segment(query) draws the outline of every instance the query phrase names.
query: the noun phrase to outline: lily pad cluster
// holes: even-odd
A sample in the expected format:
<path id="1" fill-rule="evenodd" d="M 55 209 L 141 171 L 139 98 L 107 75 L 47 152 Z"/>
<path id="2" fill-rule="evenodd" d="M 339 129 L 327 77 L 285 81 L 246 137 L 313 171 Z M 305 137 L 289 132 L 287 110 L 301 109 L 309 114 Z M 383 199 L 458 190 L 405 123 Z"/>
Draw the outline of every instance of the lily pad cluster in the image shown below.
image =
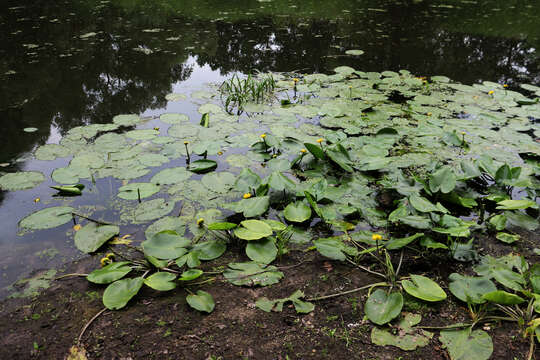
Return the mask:
<path id="1" fill-rule="evenodd" d="M 211 312 L 215 304 L 209 292 L 190 289 L 211 275 L 205 272 L 203 262 L 219 258 L 231 243 L 244 249 L 245 261 L 230 263 L 221 275 L 237 286 L 267 286 L 278 283 L 285 275 L 274 262 L 288 252 L 288 248 L 303 243 L 326 258 L 354 263 L 384 279 L 370 287 L 365 307 L 366 317 L 377 326 L 386 326 L 402 316 L 404 294 L 429 303 L 448 299 L 438 280 L 419 274 L 400 275 L 397 259 L 410 249 L 464 262 L 481 261 L 474 269 L 479 277 L 451 274 L 449 289 L 456 298 L 474 306 L 486 304 L 534 309 L 523 314 L 530 325 L 529 333 L 537 334 L 538 290 L 536 265 L 529 266 L 525 258 L 492 258 L 480 255 L 474 245 L 480 235 L 491 234 L 491 239 L 507 244 L 520 241 L 519 232 L 538 229 L 538 191 L 540 187 L 540 106 L 537 94 L 524 85 L 522 93 L 492 82 L 464 86 L 440 75 L 422 79 L 406 71 L 363 72 L 343 65 L 332 74 L 295 75 L 272 74 L 272 96 L 259 98 L 255 104 L 235 102 L 235 115 L 230 113 L 234 87 L 227 87 L 228 103 L 209 103 L 199 106 L 200 119 L 190 119 L 184 114 L 162 114 L 160 120 L 169 126 L 166 132 L 145 128 L 145 120 L 136 115 L 118 115 L 111 124 L 85 126 L 71 129 L 58 145 L 39 148 L 35 156 L 45 161 L 75 153 L 67 167 L 54 170 L 51 179 L 64 185 L 110 177 L 123 182 L 116 195 L 129 203 L 130 224 L 147 224 L 146 239 L 138 247 L 142 257 L 111 263 L 87 276 L 89 281 L 108 285 L 102 300 L 109 309 L 121 309 L 144 285 L 161 292 L 181 287 L 188 291 L 186 302 L 198 311 Z M 467 330 L 441 331 L 440 341 L 448 347 L 451 358 L 464 358 L 458 349 L 469 343 L 477 347 L 477 360 L 491 355 L 489 335 L 470 326 Z M 433 334 L 412 329 L 420 320 L 406 315 L 398 325 L 404 333 L 395 338 L 382 327 L 371 333 L 375 343 L 393 344 L 409 350 L 426 344 Z M 75 236 L 75 243 L 83 252 L 96 252 L 123 231 L 118 226 L 88 223 Z M 63 225 L 71 219 L 74 208 L 53 206 L 30 215 L 20 222 L 21 227 L 36 229 Z M 287 298 L 274 300 L 260 299 L 256 305 L 265 311 L 278 310 L 289 300 L 300 313 L 313 309 L 299 291 Z M 22 183 L 29 188 L 45 179 L 35 174 L 20 173 L 1 176 L 1 188 L 17 190 L 11 183 Z M 321 227 L 334 236 L 324 237 L 314 234 L 313 227 Z M 184 167 L 170 162 L 180 158 L 187 162 Z M 183 101 L 183 97 L 171 94 L 169 101 Z M 361 56 L 360 50 L 349 50 L 351 56 Z"/>

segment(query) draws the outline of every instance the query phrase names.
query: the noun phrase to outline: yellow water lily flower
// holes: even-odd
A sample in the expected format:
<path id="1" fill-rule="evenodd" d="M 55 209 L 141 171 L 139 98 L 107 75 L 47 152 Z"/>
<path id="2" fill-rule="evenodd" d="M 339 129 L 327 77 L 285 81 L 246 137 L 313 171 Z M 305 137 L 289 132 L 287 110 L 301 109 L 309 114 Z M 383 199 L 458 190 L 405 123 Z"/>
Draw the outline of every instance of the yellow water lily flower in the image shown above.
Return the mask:
<path id="1" fill-rule="evenodd" d="M 110 258 L 106 257 L 102 257 L 104 258 L 101 258 L 100 263 L 103 268 L 105 266 L 112 262 Z"/>
<path id="2" fill-rule="evenodd" d="M 508 88 L 508 84 L 503 84 L 504 89 L 505 88 Z"/>
<path id="3" fill-rule="evenodd" d="M 184 145 L 188 145 L 190 143 L 188 141 L 184 141 Z"/>
<path id="4" fill-rule="evenodd" d="M 320 138 L 315 141 L 320 144 L 321 143 L 325 140 L 322 138 Z"/>
<path id="5" fill-rule="evenodd" d="M 218 151 L 217 153 L 219 156 L 223 155 L 223 152 L 222 151 Z"/>
<path id="6" fill-rule="evenodd" d="M 40 202 L 40 198 L 35 198 L 34 201 L 34 203 L 36 203 Z"/>
<path id="7" fill-rule="evenodd" d="M 299 82 L 299 79 L 297 78 L 293 78 L 293 80 L 295 83 Z"/>
<path id="8" fill-rule="evenodd" d="M 252 197 L 251 193 L 245 193 L 244 195 L 243 193 L 243 198 L 246 199 L 247 199 Z"/>
<path id="9" fill-rule="evenodd" d="M 491 89 L 488 93 L 489 95 L 493 95 L 494 93 L 493 89 L 492 91 Z"/>
<path id="10" fill-rule="evenodd" d="M 158 131 L 161 129 L 158 127 L 154 127 L 154 130 Z"/>
<path id="11" fill-rule="evenodd" d="M 73 226 L 73 230 L 75 231 L 79 231 L 81 229 L 81 225 L 79 224 L 77 224 Z"/>
<path id="12" fill-rule="evenodd" d="M 374 241 L 378 241 L 382 240 L 382 236 L 378 234 L 373 234 L 372 236 L 372 240 Z"/>
<path id="13" fill-rule="evenodd" d="M 197 225 L 200 226 L 202 226 L 203 222 L 204 224 L 204 220 L 203 218 L 199 218 L 197 221 Z"/>
<path id="14" fill-rule="evenodd" d="M 307 153 L 307 150 L 303 148 L 299 151 L 303 154 Z"/>
<path id="15" fill-rule="evenodd" d="M 266 136 L 266 134 L 261 134 L 260 136 L 263 140 Z"/>
<path id="16" fill-rule="evenodd" d="M 113 253 L 110 253 L 106 254 L 106 257 L 110 259 L 114 258 L 115 256 L 115 254 Z"/>

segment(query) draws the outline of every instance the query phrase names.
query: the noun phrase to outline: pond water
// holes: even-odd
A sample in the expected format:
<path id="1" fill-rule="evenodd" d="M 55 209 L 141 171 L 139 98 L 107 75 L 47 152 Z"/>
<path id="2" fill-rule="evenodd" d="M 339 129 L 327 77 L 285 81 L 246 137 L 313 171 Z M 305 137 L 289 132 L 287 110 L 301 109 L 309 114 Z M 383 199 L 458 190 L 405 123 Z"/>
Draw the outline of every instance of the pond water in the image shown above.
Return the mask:
<path id="1" fill-rule="evenodd" d="M 165 97 L 169 93 L 189 94 L 203 89 L 203 83 L 224 81 L 233 73 L 274 72 L 328 73 L 337 66 L 347 65 L 365 71 L 377 71 L 406 69 L 419 76 L 443 75 L 466 84 L 487 80 L 516 86 L 520 83 L 539 84 L 540 80 L 540 5 L 537 1 L 510 1 L 506 0 L 466 1 L 450 0 L 422 1 L 338 0 L 334 1 L 242 0 L 221 1 L 201 0 L 167 1 L 88 1 L 67 0 L 63 1 L 3 1 L 0 7 L 0 119 L 3 129 L 0 133 L 0 172 L 12 172 L 29 169 L 43 172 L 48 177 L 53 169 L 68 164 L 69 158 L 47 161 L 32 160 L 32 152 L 42 144 L 58 142 L 70 129 L 81 125 L 110 123 L 117 114 L 138 114 L 151 119 L 140 128 L 168 127 L 155 118 L 164 112 L 180 112 L 198 120 L 197 106 L 186 101 L 168 102 Z M 0 241 L 1 297 L 10 293 L 9 285 L 37 269 L 53 268 L 81 255 L 74 247 L 69 225 L 49 230 L 25 233 L 18 228 L 18 221 L 30 213 L 56 202 L 46 182 L 33 189 L 13 192 L 0 191 Z M 89 196 L 69 200 L 69 204 L 107 218 L 120 180 L 108 179 L 87 183 Z M 359 56 L 344 56 L 347 49 L 362 49 L 365 53 Z M 123 233 L 139 231 L 134 227 L 123 229 Z M 166 165 L 182 166 L 183 159 Z M 24 132 L 24 128 L 36 128 L 36 132 Z"/>

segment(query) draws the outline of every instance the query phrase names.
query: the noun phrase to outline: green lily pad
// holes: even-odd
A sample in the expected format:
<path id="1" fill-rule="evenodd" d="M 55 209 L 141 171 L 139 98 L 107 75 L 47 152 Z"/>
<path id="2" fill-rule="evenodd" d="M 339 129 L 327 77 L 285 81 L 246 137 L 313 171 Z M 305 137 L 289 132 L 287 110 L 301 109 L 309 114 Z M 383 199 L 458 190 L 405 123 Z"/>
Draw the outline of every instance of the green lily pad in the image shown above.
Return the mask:
<path id="1" fill-rule="evenodd" d="M 193 308 L 199 311 L 204 312 L 211 313 L 215 306 L 215 302 L 210 294 L 202 290 L 198 290 L 196 294 L 191 294 L 186 297 L 187 303 Z"/>
<path id="2" fill-rule="evenodd" d="M 125 133 L 125 136 L 131 139 L 138 140 L 149 140 L 154 138 L 159 135 L 159 131 L 158 130 L 150 129 L 139 129 L 135 130 L 132 130 Z"/>
<path id="3" fill-rule="evenodd" d="M 311 217 L 311 208 L 302 202 L 294 202 L 296 203 L 291 203 L 285 208 L 283 213 L 286 219 L 290 221 L 299 223 L 303 222 L 307 220 Z"/>
<path id="4" fill-rule="evenodd" d="M 271 227 L 263 221 L 257 220 L 244 220 L 239 224 L 241 225 L 234 230 L 234 235 L 241 239 L 249 241 L 261 239 L 268 236 L 272 235 L 273 232 Z"/>
<path id="5" fill-rule="evenodd" d="M 161 198 L 141 202 L 134 210 L 134 223 L 141 223 L 156 219 L 164 216 L 170 213 L 174 209 L 175 203 L 174 201 L 169 201 L 167 202 Z"/>
<path id="6" fill-rule="evenodd" d="M 72 220 L 73 216 L 72 214 L 75 209 L 71 207 L 63 206 L 57 206 L 44 209 L 37 211 L 29 215 L 23 219 L 19 222 L 19 226 L 24 228 L 36 230 L 39 229 L 47 229 L 56 227 L 64 224 Z"/>
<path id="7" fill-rule="evenodd" d="M 154 175 L 150 181 L 152 183 L 160 185 L 167 185 L 180 183 L 185 181 L 189 179 L 192 175 L 185 167 L 176 167 L 174 168 L 168 168 L 161 171 Z"/>
<path id="8" fill-rule="evenodd" d="M 108 284 L 115 281 L 120 279 L 126 275 L 133 269 L 129 266 L 130 262 L 126 261 L 121 262 L 114 262 L 105 266 L 105 267 L 92 271 L 87 277 L 87 280 L 93 283 L 100 284 Z"/>
<path id="9" fill-rule="evenodd" d="M 468 302 L 477 304 L 481 304 L 486 302 L 483 295 L 497 290 L 494 283 L 486 277 L 472 277 L 464 276 L 454 273 L 449 276 L 450 281 L 449 288 L 450 292 L 459 299 L 464 302 Z"/>
<path id="10" fill-rule="evenodd" d="M 217 162 L 216 162 L 212 160 L 197 160 L 190 163 L 189 167 L 189 171 L 200 174 L 200 173 L 204 173 L 209 172 L 213 170 L 217 167 Z"/>
<path id="11" fill-rule="evenodd" d="M 56 182 L 60 184 L 74 184 L 79 182 L 79 172 L 76 170 L 68 166 L 63 168 L 58 168 L 53 171 L 51 175 L 51 178 Z"/>
<path id="12" fill-rule="evenodd" d="M 149 197 L 153 195 L 158 192 L 160 188 L 158 185 L 151 183 L 130 183 L 119 188 L 118 197 L 128 200 L 135 200 L 144 198 Z"/>
<path id="13" fill-rule="evenodd" d="M 204 175 L 201 179 L 202 184 L 209 189 L 215 192 L 220 193 L 227 193 L 233 186 L 237 178 L 232 174 L 228 172 L 220 172 L 218 173 L 211 173 Z"/>
<path id="14" fill-rule="evenodd" d="M 445 330 L 441 331 L 439 340 L 447 348 L 452 360 L 486 360 L 490 358 L 493 351 L 493 345 L 492 340 L 488 333 L 482 330 L 462 329 L 464 330 Z"/>
<path id="15" fill-rule="evenodd" d="M 36 159 L 41 160 L 53 160 L 57 158 L 65 157 L 70 156 L 71 152 L 67 147 L 57 144 L 46 144 L 41 146 L 36 150 L 35 155 Z"/>
<path id="16" fill-rule="evenodd" d="M 88 224 L 83 227 L 75 233 L 74 241 L 77 248 L 81 251 L 87 253 L 91 253 L 96 251 L 105 243 L 114 236 L 118 235 L 120 230 L 118 226 L 112 225 L 100 225 L 93 222 L 89 222 Z"/>
<path id="17" fill-rule="evenodd" d="M 275 244 L 272 240 L 268 238 L 258 240 L 249 242 L 246 247 L 246 255 L 253 261 L 264 264 L 268 264 L 272 262 L 277 256 L 278 250 Z"/>
<path id="18" fill-rule="evenodd" d="M 23 171 L 19 172 L 13 173 L 8 173 L 0 177 L 0 190 L 14 191 L 21 190 L 30 189 L 40 184 L 45 180 L 45 176 L 41 172 L 31 171 Z"/>
<path id="19" fill-rule="evenodd" d="M 177 101 L 184 100 L 187 98 L 186 95 L 178 93 L 170 93 L 165 96 L 165 99 L 168 101 Z"/>
<path id="20" fill-rule="evenodd" d="M 428 344 L 433 335 L 432 333 L 419 329 L 412 328 L 421 321 L 421 316 L 416 314 L 407 313 L 398 325 L 399 331 L 394 335 L 391 331 L 374 327 L 371 333 L 371 339 L 374 344 L 381 346 L 385 346 L 389 345 L 398 347 L 406 351 L 411 351 Z"/>
<path id="21" fill-rule="evenodd" d="M 402 280 L 402 285 L 405 291 L 411 295 L 420 299 L 427 301 L 433 302 L 445 300 L 447 296 L 440 286 L 432 280 L 424 276 L 416 275 L 410 275 L 412 281 L 406 280 Z"/>
<path id="22" fill-rule="evenodd" d="M 145 237 L 148 239 L 152 238 L 154 235 L 164 230 L 170 230 L 174 231 L 181 236 L 185 235 L 186 224 L 185 219 L 177 217 L 170 216 L 166 216 L 156 221 L 147 227 L 145 231 Z"/>
<path id="23" fill-rule="evenodd" d="M 126 306 L 130 299 L 138 293 L 144 282 L 144 279 L 141 277 L 130 279 L 124 279 L 118 280 L 110 284 L 105 290 L 103 296 L 103 303 L 108 309 L 113 310 L 117 310 L 122 308 Z"/>
<path id="24" fill-rule="evenodd" d="M 162 291 L 168 291 L 174 289 L 178 285 L 173 281 L 176 279 L 176 275 L 168 272 L 158 272 L 153 274 L 144 280 L 144 284 L 150 287 L 155 290 Z"/>
<path id="25" fill-rule="evenodd" d="M 164 230 L 154 235 L 149 239 L 141 243 L 144 253 L 159 259 L 175 259 L 187 253 L 187 248 L 191 242 L 190 240 L 179 235 L 175 232 L 171 230 Z"/>
<path id="26" fill-rule="evenodd" d="M 190 269 L 185 271 L 184 271 L 179 279 L 179 280 L 184 281 L 190 281 L 196 279 L 202 275 L 203 273 L 203 271 L 199 269 Z"/>
<path id="27" fill-rule="evenodd" d="M 121 126 L 131 126 L 135 125 L 141 121 L 141 119 L 138 115 L 134 114 L 121 114 L 123 115 L 118 115 L 114 117 L 113 118 L 113 123 L 114 123 Z"/>
<path id="28" fill-rule="evenodd" d="M 364 54 L 364 51 L 356 49 L 353 49 L 345 51 L 345 54 L 349 55 L 358 56 Z"/>
<path id="29" fill-rule="evenodd" d="M 365 313 L 369 320 L 379 325 L 382 325 L 389 322 L 400 314 L 403 306 L 403 298 L 400 292 L 393 292 L 388 294 L 383 290 L 377 289 L 369 297 L 365 305 Z"/>

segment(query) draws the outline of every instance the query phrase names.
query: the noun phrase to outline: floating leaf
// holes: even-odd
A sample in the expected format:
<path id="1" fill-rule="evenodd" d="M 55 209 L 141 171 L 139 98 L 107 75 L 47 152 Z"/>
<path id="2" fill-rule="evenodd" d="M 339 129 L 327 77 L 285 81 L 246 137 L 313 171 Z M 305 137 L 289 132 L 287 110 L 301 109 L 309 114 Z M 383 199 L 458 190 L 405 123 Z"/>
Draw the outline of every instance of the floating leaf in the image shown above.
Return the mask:
<path id="1" fill-rule="evenodd" d="M 72 220 L 73 216 L 72 214 L 75 209 L 71 207 L 60 206 L 43 209 L 33 213 L 21 220 L 19 224 L 21 227 L 35 230 L 40 229 L 47 229 L 56 227 L 64 224 Z"/>
<path id="2" fill-rule="evenodd" d="M 445 194 L 451 192 L 455 188 L 456 184 L 456 177 L 452 169 L 448 166 L 444 166 L 439 169 L 432 174 L 429 181 L 429 187 L 432 192 L 437 192 L 439 191 Z"/>
<path id="3" fill-rule="evenodd" d="M 198 243 L 193 247 L 192 251 L 197 253 L 198 259 L 207 261 L 215 259 L 221 256 L 226 250 L 226 245 L 221 241 L 210 240 L 208 241 Z"/>
<path id="4" fill-rule="evenodd" d="M 173 168 L 168 168 L 161 171 L 154 175 L 150 181 L 152 183 L 160 185 L 167 185 L 180 183 L 185 181 L 189 179 L 192 175 L 186 168 L 182 167 L 177 167 Z"/>
<path id="5" fill-rule="evenodd" d="M 241 239 L 250 241 L 251 240 L 256 240 L 272 235 L 273 232 L 271 227 L 263 221 L 257 220 L 245 220 L 240 223 L 240 227 L 237 227 L 234 231 L 235 236 Z"/>
<path id="6" fill-rule="evenodd" d="M 174 289 L 178 285 L 173 281 L 176 279 L 176 275 L 166 272 L 158 272 L 153 274 L 144 280 L 144 284 L 156 290 L 161 291 L 168 291 Z"/>
<path id="7" fill-rule="evenodd" d="M 127 261 L 121 262 L 114 262 L 109 264 L 102 268 L 94 270 L 87 276 L 87 280 L 93 283 L 100 284 L 107 284 L 115 281 L 120 279 L 129 273 L 133 269 L 127 265 L 131 263 Z"/>
<path id="8" fill-rule="evenodd" d="M 489 359 L 493 351 L 493 345 L 491 337 L 487 333 L 481 330 L 462 329 L 464 330 L 445 330 L 441 331 L 439 339 L 448 350 L 449 353 L 452 360 L 485 360 Z"/>
<path id="9" fill-rule="evenodd" d="M 296 202 L 294 203 L 290 203 L 284 210 L 284 215 L 287 220 L 294 222 L 303 222 L 307 220 L 311 217 L 311 208 L 302 202 Z"/>
<path id="10" fill-rule="evenodd" d="M 36 159 L 41 160 L 53 160 L 57 158 L 66 157 L 70 155 L 70 151 L 67 147 L 57 144 L 46 144 L 41 146 L 36 150 L 35 155 Z"/>
<path id="11" fill-rule="evenodd" d="M 134 223 L 140 223 L 159 218 L 168 214 L 172 211 L 175 205 L 174 201 L 167 202 L 161 198 L 141 202 L 135 209 L 134 214 Z"/>
<path id="12" fill-rule="evenodd" d="M 216 162 L 212 160 L 197 160 L 189 164 L 189 171 L 196 173 L 205 173 L 214 170 L 217 166 L 217 162 Z"/>
<path id="13" fill-rule="evenodd" d="M 113 237 L 119 234 L 120 230 L 118 226 L 114 225 L 100 225 L 93 222 L 90 222 L 80 230 L 75 233 L 74 241 L 77 248 L 81 251 L 87 253 L 91 253 L 96 251 L 106 242 Z"/>
<path id="14" fill-rule="evenodd" d="M 14 191 L 21 190 L 30 189 L 38 185 L 44 181 L 45 177 L 42 173 L 34 171 L 22 171 L 20 172 L 12 173 L 8 173 L 0 177 L 0 190 Z"/>
<path id="15" fill-rule="evenodd" d="M 190 245 L 191 241 L 179 235 L 175 231 L 165 230 L 156 234 L 141 244 L 145 253 L 160 259 L 175 259 L 187 253 L 186 247 Z"/>
<path id="16" fill-rule="evenodd" d="M 213 223 L 208 225 L 208 230 L 220 230 L 224 231 L 225 230 L 229 230 L 233 229 L 237 227 L 237 224 L 232 223 L 228 222 L 219 222 L 217 223 Z"/>
<path id="17" fill-rule="evenodd" d="M 346 261 L 346 254 L 354 256 L 358 253 L 355 248 L 345 245 L 342 240 L 336 237 L 331 238 L 320 238 L 314 241 L 313 242 L 318 252 L 322 255 L 331 259 L 335 260 Z"/>
<path id="18" fill-rule="evenodd" d="M 209 189 L 215 192 L 220 193 L 227 193 L 232 188 L 234 184 L 236 179 L 234 175 L 228 172 L 221 172 L 217 173 L 211 173 L 204 175 L 201 179 L 202 184 Z"/>
<path id="19" fill-rule="evenodd" d="M 496 236 L 497 239 L 505 243 L 511 244 L 519 240 L 520 239 L 520 235 L 515 234 L 511 234 L 503 232 L 499 232 Z"/>
<path id="20" fill-rule="evenodd" d="M 103 296 L 103 303 L 108 309 L 112 310 L 116 310 L 125 307 L 129 300 L 138 293 L 144 282 L 144 279 L 141 277 L 130 279 L 126 279 L 118 280 L 110 284 L 105 290 Z"/>
<path id="21" fill-rule="evenodd" d="M 437 283 L 426 277 L 418 275 L 410 275 L 412 281 L 406 280 L 402 280 L 402 285 L 405 291 L 411 295 L 418 298 L 423 300 L 432 302 L 441 301 L 446 299 L 447 295 Z"/>
<path id="22" fill-rule="evenodd" d="M 524 199 L 522 200 L 505 200 L 497 202 L 497 209 L 503 210 L 507 210 L 526 209 L 531 207 L 534 208 L 538 208 L 538 205 L 533 201 Z"/>
<path id="23" fill-rule="evenodd" d="M 202 290 L 198 290 L 196 294 L 191 294 L 186 297 L 187 303 L 193 308 L 199 311 L 204 312 L 211 313 L 215 306 L 214 300 L 210 294 Z"/>
<path id="24" fill-rule="evenodd" d="M 160 187 L 153 183 L 130 183 L 119 188 L 118 197 L 128 200 L 135 200 L 144 198 L 149 197 L 153 195 L 159 191 Z"/>
<path id="25" fill-rule="evenodd" d="M 179 280 L 184 281 L 190 281 L 196 279 L 202 275 L 203 273 L 203 271 L 199 269 L 190 269 L 185 271 L 184 271 L 179 279 Z"/>
<path id="26" fill-rule="evenodd" d="M 400 314 L 403 306 L 403 296 L 398 292 L 392 292 L 388 294 L 384 291 L 380 289 L 376 289 L 369 297 L 365 305 L 365 313 L 369 320 L 379 325 L 382 325 L 389 322 Z"/>

